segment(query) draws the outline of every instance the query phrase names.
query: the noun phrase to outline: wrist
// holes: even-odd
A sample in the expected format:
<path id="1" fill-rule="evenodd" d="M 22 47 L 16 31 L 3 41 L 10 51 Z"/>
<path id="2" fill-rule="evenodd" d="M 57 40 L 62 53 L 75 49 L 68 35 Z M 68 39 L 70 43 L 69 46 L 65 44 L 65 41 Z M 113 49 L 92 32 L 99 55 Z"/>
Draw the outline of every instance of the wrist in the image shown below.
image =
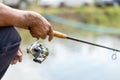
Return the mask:
<path id="1" fill-rule="evenodd" d="M 17 13 L 19 14 L 19 15 L 16 20 L 14 24 L 14 26 L 21 28 L 28 29 L 28 19 L 26 15 L 27 11 L 21 11 Z"/>
<path id="2" fill-rule="evenodd" d="M 21 28 L 28 29 L 28 30 L 32 28 L 30 27 L 34 25 L 32 24 L 34 21 L 35 20 L 35 16 L 34 16 L 32 11 L 23 11 L 22 10 L 21 15 L 19 19 L 18 24 L 16 24 L 16 26 Z M 30 22 L 33 21 L 32 23 Z"/>

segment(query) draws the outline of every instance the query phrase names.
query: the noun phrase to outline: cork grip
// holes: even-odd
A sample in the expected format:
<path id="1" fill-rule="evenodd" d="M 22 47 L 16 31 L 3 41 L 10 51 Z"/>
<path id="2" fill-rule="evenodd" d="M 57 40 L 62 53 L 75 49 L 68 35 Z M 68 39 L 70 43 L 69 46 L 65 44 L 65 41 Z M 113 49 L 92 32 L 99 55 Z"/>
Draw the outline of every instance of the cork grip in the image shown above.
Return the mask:
<path id="1" fill-rule="evenodd" d="M 66 39 L 67 37 L 67 35 L 57 31 L 54 31 L 54 36 L 58 38 Z"/>

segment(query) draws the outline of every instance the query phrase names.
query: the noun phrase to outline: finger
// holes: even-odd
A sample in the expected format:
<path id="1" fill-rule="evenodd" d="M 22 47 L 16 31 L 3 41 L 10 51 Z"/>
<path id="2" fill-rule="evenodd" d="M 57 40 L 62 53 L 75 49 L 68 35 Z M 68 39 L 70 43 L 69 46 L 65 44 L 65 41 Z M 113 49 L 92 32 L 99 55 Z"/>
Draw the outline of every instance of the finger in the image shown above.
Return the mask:
<path id="1" fill-rule="evenodd" d="M 22 53 L 19 49 L 18 52 L 16 56 L 22 56 Z"/>
<path id="2" fill-rule="evenodd" d="M 13 65 L 13 61 L 12 60 L 10 64 Z"/>
<path id="3" fill-rule="evenodd" d="M 34 33 L 31 31 L 30 32 L 32 36 L 32 37 L 36 37 Z"/>
<path id="4" fill-rule="evenodd" d="M 17 62 L 16 58 L 14 61 L 13 59 L 13 64 L 16 64 Z"/>
<path id="5" fill-rule="evenodd" d="M 16 55 L 15 58 L 14 57 L 12 60 L 10 64 L 13 65 L 14 64 L 14 60 L 16 59 Z"/>
<path id="6" fill-rule="evenodd" d="M 22 51 L 19 47 L 19 50 L 22 54 Z"/>
<path id="7" fill-rule="evenodd" d="M 53 38 L 53 34 L 54 35 L 53 31 L 50 27 L 50 30 L 48 34 L 49 38 L 48 39 L 50 42 Z"/>
<path id="8" fill-rule="evenodd" d="M 19 62 L 22 62 L 22 54 L 20 50 L 18 50 L 17 58 Z"/>
<path id="9" fill-rule="evenodd" d="M 43 32 L 45 31 L 40 31 L 38 34 L 39 38 L 45 39 L 47 37 L 47 33 Z"/>
<path id="10" fill-rule="evenodd" d="M 44 39 L 45 38 L 44 35 L 40 35 L 41 33 L 40 32 L 36 34 L 31 31 L 30 32 L 32 36 L 32 37 L 36 38 L 40 38 Z"/>
<path id="11" fill-rule="evenodd" d="M 13 59 L 11 62 L 11 66 L 12 65 L 17 63 L 17 59 Z"/>
<path id="12" fill-rule="evenodd" d="M 13 61 L 12 60 L 10 64 L 13 65 Z"/>
<path id="13" fill-rule="evenodd" d="M 48 36 L 47 35 L 44 35 L 40 36 L 42 39 L 44 39 Z"/>
<path id="14" fill-rule="evenodd" d="M 18 62 L 22 62 L 22 56 L 20 56 L 18 60 L 20 61 Z"/>

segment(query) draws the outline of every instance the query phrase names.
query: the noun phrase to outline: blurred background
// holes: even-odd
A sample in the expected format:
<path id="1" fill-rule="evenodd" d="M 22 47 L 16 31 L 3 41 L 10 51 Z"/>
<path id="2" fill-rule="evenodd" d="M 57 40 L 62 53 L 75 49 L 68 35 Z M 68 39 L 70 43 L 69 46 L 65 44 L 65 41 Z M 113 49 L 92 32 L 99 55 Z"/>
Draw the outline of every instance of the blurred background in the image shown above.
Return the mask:
<path id="1" fill-rule="evenodd" d="M 3 79 L 4 80 L 11 80 L 9 79 L 16 80 L 119 80 L 120 78 L 119 73 L 120 75 L 120 54 L 109 50 L 89 45 L 68 40 L 64 40 L 56 38 L 55 38 L 50 42 L 48 42 L 46 38 L 46 40 L 40 40 L 41 43 L 45 46 L 49 48 L 50 54 L 48 58 L 41 64 L 36 63 L 31 60 L 34 58 L 30 55 L 26 54 L 26 50 L 35 40 L 35 39 L 31 37 L 29 31 L 21 29 L 17 29 L 20 34 L 22 38 L 21 48 L 24 54 L 23 61 L 22 63 L 16 65 L 10 66 L 10 67 L 7 72 Z M 19 9 L 27 10 L 31 10 L 39 13 L 44 16 L 47 20 L 49 20 L 52 25 L 54 30 L 62 32 L 70 36 L 83 40 L 88 41 L 106 46 L 118 49 L 120 49 L 120 0 L 0 0 L 0 2 L 1 2 L 9 6 Z M 112 57 L 113 53 L 117 55 L 117 59 L 113 61 Z"/>

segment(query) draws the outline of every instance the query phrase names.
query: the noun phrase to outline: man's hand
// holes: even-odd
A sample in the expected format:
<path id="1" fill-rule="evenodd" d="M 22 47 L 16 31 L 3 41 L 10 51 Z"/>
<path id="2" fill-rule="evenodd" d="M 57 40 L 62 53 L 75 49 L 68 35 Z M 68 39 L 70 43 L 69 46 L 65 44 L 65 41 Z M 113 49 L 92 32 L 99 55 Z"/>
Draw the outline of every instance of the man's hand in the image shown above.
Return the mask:
<path id="1" fill-rule="evenodd" d="M 25 23 L 26 25 L 27 23 L 28 29 L 29 29 L 31 34 L 33 37 L 45 39 L 47 36 L 48 34 L 49 38 L 49 41 L 51 41 L 53 37 L 53 33 L 52 26 L 46 19 L 39 14 L 31 11 L 28 11 L 25 15 L 26 20 Z"/>
<path id="2" fill-rule="evenodd" d="M 53 37 L 53 31 L 52 26 L 44 17 L 37 13 L 32 11 L 23 11 L 25 12 L 21 12 L 21 16 L 22 15 L 19 19 L 21 20 L 17 23 L 16 22 L 16 26 L 21 28 L 28 29 L 33 37 L 38 38 L 40 38 L 45 39 L 47 36 L 48 34 L 49 38 L 48 40 L 51 41 Z"/>
<path id="3" fill-rule="evenodd" d="M 20 49 L 19 49 L 16 55 L 11 62 L 11 65 L 16 64 L 18 62 L 22 62 L 22 53 Z"/>

